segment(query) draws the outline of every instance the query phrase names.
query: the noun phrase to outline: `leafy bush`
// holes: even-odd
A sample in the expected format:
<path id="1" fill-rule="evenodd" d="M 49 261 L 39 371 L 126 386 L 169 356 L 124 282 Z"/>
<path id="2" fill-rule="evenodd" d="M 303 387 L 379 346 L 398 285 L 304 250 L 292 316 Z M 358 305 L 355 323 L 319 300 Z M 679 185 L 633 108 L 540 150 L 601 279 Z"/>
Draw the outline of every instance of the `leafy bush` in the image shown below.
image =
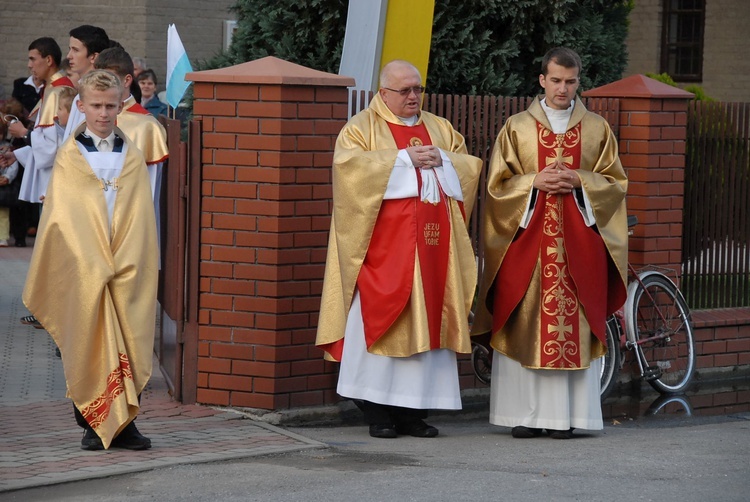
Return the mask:
<path id="1" fill-rule="evenodd" d="M 582 88 L 591 88 L 619 79 L 627 64 L 625 41 L 627 33 L 627 17 L 633 6 L 633 0 L 487 0 L 436 0 L 427 86 L 432 93 L 526 96 L 537 93 L 540 62 L 544 53 L 554 46 L 565 45 L 575 49 L 581 56 L 583 63 Z M 348 4 L 347 0 L 237 0 L 230 10 L 238 16 L 237 30 L 230 48 L 209 61 L 196 63 L 198 70 L 230 66 L 270 55 L 319 70 L 337 73 L 340 62 Z"/>

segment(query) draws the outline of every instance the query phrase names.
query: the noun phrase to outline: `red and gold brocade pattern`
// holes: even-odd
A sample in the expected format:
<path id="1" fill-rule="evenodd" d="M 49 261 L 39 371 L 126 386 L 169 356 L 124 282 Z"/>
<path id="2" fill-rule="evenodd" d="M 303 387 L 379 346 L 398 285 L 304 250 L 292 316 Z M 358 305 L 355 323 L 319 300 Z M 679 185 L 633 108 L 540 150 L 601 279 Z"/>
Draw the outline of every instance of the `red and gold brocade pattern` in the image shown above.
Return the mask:
<path id="1" fill-rule="evenodd" d="M 93 429 L 97 430 L 107 418 L 109 416 L 112 404 L 125 390 L 125 379 L 132 381 L 133 377 L 127 354 L 119 353 L 119 367 L 112 371 L 107 378 L 107 384 L 104 393 L 87 406 L 80 410 L 83 416 Z"/>
<path id="2" fill-rule="evenodd" d="M 579 307 L 577 291 L 571 276 L 565 249 L 564 228 L 564 204 L 576 204 L 572 194 L 556 195 L 545 194 L 542 201 L 544 214 L 543 228 L 540 252 L 541 270 L 541 346 L 540 363 L 543 368 L 578 368 L 581 364 L 579 339 Z M 562 134 L 554 134 L 538 122 L 539 154 L 540 166 L 548 166 L 556 161 L 564 163 L 567 168 L 576 169 L 580 168 L 581 147 L 580 123 L 575 127 Z"/>

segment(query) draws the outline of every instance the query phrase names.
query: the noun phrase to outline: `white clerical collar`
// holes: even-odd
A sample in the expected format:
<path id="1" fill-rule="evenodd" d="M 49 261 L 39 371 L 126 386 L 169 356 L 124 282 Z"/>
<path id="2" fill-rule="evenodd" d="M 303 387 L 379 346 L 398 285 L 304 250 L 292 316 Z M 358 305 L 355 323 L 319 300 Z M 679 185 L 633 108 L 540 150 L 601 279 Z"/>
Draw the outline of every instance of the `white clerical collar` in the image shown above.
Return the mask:
<path id="1" fill-rule="evenodd" d="M 397 116 L 405 125 L 410 126 L 414 126 L 420 117 L 417 115 L 415 115 L 409 118 Z"/>
<path id="2" fill-rule="evenodd" d="M 114 148 L 115 138 L 114 130 L 108 137 L 102 138 L 95 134 L 87 127 L 85 128 L 84 134 L 92 138 L 94 145 L 98 151 L 103 152 L 112 152 Z M 104 145 L 101 144 L 106 141 Z"/>
<path id="3" fill-rule="evenodd" d="M 541 99 L 540 103 L 552 127 L 552 131 L 556 134 L 560 134 L 565 132 L 569 121 L 572 114 L 575 103 L 575 100 L 572 100 L 570 106 L 564 110 L 555 109 L 548 106 L 545 99 Z"/>

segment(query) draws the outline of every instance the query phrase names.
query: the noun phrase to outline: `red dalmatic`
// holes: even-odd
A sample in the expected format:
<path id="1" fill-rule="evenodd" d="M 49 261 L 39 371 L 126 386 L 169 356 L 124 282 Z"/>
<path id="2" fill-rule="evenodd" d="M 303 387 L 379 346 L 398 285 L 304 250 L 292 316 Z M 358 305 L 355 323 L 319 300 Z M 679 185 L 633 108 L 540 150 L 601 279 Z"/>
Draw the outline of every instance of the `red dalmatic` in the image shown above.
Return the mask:
<path id="1" fill-rule="evenodd" d="M 368 347 L 382 337 L 403 311 L 411 297 L 416 257 L 419 257 L 430 336 L 431 348 L 439 348 L 443 301 L 446 282 L 451 232 L 448 200 L 441 189 L 441 200 L 436 205 L 422 201 L 418 198 L 383 200 L 375 225 L 366 256 L 358 277 L 357 286 L 360 294 L 366 342 Z M 412 127 L 388 124 L 399 149 L 432 143 L 428 131 L 422 124 Z M 421 191 L 421 171 L 416 169 L 418 184 Z"/>
<path id="2" fill-rule="evenodd" d="M 592 332 L 605 344 L 605 323 L 607 306 L 609 258 L 603 241 L 593 228 L 586 226 L 573 194 L 555 195 L 538 192 L 534 213 L 526 229 L 520 231 L 508 250 L 496 279 L 493 314 L 493 332 L 500 330 L 526 293 L 537 261 L 540 263 L 540 306 L 540 367 L 558 369 L 578 368 L 582 366 L 580 340 L 580 310 L 582 305 Z M 579 169 L 581 160 L 581 123 L 562 134 L 555 134 L 537 123 L 539 172 L 558 159 L 570 169 Z"/>

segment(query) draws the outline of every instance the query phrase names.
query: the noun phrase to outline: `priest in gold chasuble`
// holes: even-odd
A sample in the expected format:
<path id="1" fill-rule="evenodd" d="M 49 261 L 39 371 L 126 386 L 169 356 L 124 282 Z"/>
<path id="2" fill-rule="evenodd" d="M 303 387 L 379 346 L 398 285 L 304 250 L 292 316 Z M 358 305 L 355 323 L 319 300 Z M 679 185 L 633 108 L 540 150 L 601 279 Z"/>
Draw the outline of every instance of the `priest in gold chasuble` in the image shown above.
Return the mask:
<path id="1" fill-rule="evenodd" d="M 333 212 L 316 345 L 323 349 L 327 358 L 341 363 L 337 393 L 352 399 L 363 409 L 372 437 L 394 437 L 399 434 L 431 438 L 439 431 L 423 422 L 427 409 L 461 409 L 456 353 L 470 353 L 471 346 L 467 321 L 476 285 L 475 256 L 466 227 L 475 201 L 481 160 L 467 154 L 463 137 L 444 119 L 420 111 L 423 88 L 418 70 L 405 61 L 392 61 L 381 72 L 381 88 L 367 109 L 353 117 L 340 133 L 335 147 L 333 170 Z"/>
<path id="2" fill-rule="evenodd" d="M 599 396 L 600 361 L 606 350 L 605 319 L 624 303 L 627 260 L 627 230 L 625 204 L 627 180 L 618 156 L 617 142 L 605 119 L 588 111 L 576 96 L 581 66 L 577 53 L 565 48 L 556 48 L 545 56 L 540 83 L 546 94 L 536 99 L 527 110 L 509 118 L 498 136 L 491 159 L 483 224 L 485 235 L 485 257 L 473 334 L 491 333 L 491 344 L 496 352 L 493 362 L 490 422 L 512 428 L 513 437 L 535 437 L 545 429 L 552 437 L 567 439 L 574 429 L 596 430 L 603 428 Z"/>

